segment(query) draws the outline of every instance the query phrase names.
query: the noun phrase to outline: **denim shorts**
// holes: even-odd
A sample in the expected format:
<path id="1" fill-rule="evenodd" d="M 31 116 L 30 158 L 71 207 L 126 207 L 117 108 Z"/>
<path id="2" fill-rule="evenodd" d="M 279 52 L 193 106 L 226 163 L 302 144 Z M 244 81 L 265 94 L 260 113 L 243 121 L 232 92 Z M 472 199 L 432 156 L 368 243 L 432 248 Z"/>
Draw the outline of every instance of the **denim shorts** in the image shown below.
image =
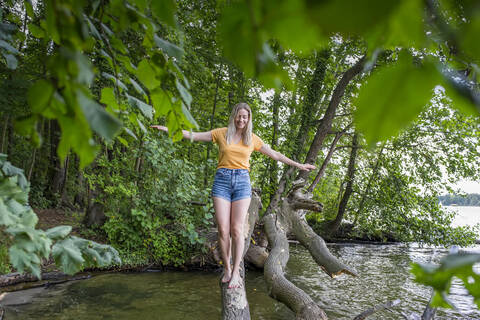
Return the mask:
<path id="1" fill-rule="evenodd" d="M 247 198 L 251 198 L 252 193 L 251 188 L 249 172 L 247 169 L 235 169 L 219 168 L 216 172 L 212 189 L 212 197 L 219 197 L 227 200 L 231 202 Z"/>

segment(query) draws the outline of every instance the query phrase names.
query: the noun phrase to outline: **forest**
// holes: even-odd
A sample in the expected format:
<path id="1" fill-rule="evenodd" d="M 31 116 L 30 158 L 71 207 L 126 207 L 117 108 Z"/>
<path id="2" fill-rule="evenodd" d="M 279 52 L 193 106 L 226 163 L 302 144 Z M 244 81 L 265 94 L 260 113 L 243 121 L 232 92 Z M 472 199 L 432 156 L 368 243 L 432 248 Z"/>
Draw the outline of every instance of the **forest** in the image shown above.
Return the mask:
<path id="1" fill-rule="evenodd" d="M 457 180 L 480 181 L 480 96 L 478 91 L 480 7 L 476 1 L 431 0 L 379 1 L 295 1 L 83 0 L 0 0 L 0 196 L 0 273 L 25 272 L 40 278 L 48 260 L 67 275 L 88 269 L 147 265 L 219 267 L 219 259 L 213 255 L 215 222 L 210 194 L 218 156 L 216 145 L 182 140 L 182 130 L 205 131 L 226 126 L 232 106 L 244 101 L 252 108 L 254 132 L 269 146 L 298 162 L 315 164 L 316 171 L 301 172 L 253 152 L 250 175 L 257 201 L 253 201 L 249 212 L 255 212 L 246 248 L 261 250 L 265 258 L 261 264 L 271 296 L 286 305 L 301 319 L 327 319 L 323 311 L 301 290 L 284 278 L 289 239 L 298 240 L 327 275 L 355 274 L 354 270 L 330 253 L 324 241 L 412 242 L 440 246 L 471 246 L 478 237 L 478 230 L 468 226 L 451 227 L 454 216 L 441 206 L 458 200 L 441 194 L 452 193 Z M 415 264 L 411 270 L 419 282 L 434 288 L 433 307 L 450 305 L 444 298 L 453 275 L 461 279 L 479 304 L 479 277 L 471 267 L 480 260 L 479 254 L 451 254 L 438 266 Z M 62 223 L 41 228 L 42 216 L 54 212 Z M 156 123 L 169 127 L 169 135 L 149 128 Z M 465 200 L 477 205 L 473 195 Z"/>

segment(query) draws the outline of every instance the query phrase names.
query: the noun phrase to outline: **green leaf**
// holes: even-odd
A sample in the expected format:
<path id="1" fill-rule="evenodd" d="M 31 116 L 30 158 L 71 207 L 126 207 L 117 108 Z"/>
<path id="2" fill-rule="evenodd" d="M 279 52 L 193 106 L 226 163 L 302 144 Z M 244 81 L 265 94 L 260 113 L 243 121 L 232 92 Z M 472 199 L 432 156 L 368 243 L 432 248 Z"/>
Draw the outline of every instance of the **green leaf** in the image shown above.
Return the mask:
<path id="1" fill-rule="evenodd" d="M 116 101 L 114 90 L 114 89 L 110 87 L 106 87 L 102 89 L 101 94 L 101 98 L 100 102 L 106 105 L 107 109 L 114 110 L 119 110 L 119 107 Z"/>
<path id="2" fill-rule="evenodd" d="M 399 6 L 393 13 L 391 17 L 387 20 L 388 28 L 383 28 L 387 32 L 384 46 L 389 46 L 393 48 L 397 46 L 422 48 L 425 41 L 425 35 L 423 19 L 424 11 L 423 2 L 416 0 L 405 0 L 400 2 Z"/>
<path id="3" fill-rule="evenodd" d="M 81 116 L 84 118 L 71 118 L 63 116 L 59 116 L 57 119 L 60 125 L 62 134 L 57 150 L 57 153 L 63 161 L 71 148 L 79 155 L 80 161 L 80 167 L 83 168 L 88 164 L 92 162 L 98 151 L 99 147 L 95 145 L 91 135 L 91 130 L 83 115 Z"/>
<path id="4" fill-rule="evenodd" d="M 144 134 L 147 134 L 147 130 L 143 123 L 137 118 L 137 123 L 140 128 Z"/>
<path id="5" fill-rule="evenodd" d="M 136 75 L 140 81 L 144 84 L 147 89 L 152 90 L 160 86 L 160 81 L 155 78 L 156 73 L 149 63 L 148 60 L 144 59 L 138 64 L 137 69 Z"/>
<path id="6" fill-rule="evenodd" d="M 53 240 L 57 240 L 65 238 L 70 232 L 71 232 L 72 228 L 71 226 L 58 226 L 56 227 L 51 228 L 47 230 L 46 229 L 46 233 L 47 237 Z"/>
<path id="7" fill-rule="evenodd" d="M 128 134 L 134 138 L 135 140 L 139 140 L 138 139 L 136 136 L 129 128 L 125 127 L 124 128 L 124 129 L 127 133 Z"/>
<path id="8" fill-rule="evenodd" d="M 137 82 L 133 79 L 129 77 L 129 80 L 130 82 L 138 93 L 144 95 L 142 96 L 147 96 L 145 92 Z"/>
<path id="9" fill-rule="evenodd" d="M 0 198 L 0 225 L 6 226 L 7 227 L 12 226 L 17 223 L 17 218 L 15 215 L 11 214 L 6 205 L 4 204 L 3 199 Z"/>
<path id="10" fill-rule="evenodd" d="M 197 123 L 186 106 L 182 102 L 182 111 L 190 125 L 194 127 L 198 128 L 198 124 Z"/>
<path id="11" fill-rule="evenodd" d="M 183 49 L 172 43 L 165 40 L 161 38 L 156 35 L 154 35 L 154 40 L 157 46 L 161 49 L 167 54 L 171 57 L 174 57 L 181 61 L 182 58 L 184 53 Z"/>
<path id="12" fill-rule="evenodd" d="M 119 136 L 117 136 L 117 140 L 123 144 L 124 146 L 128 147 L 128 143 L 127 140 L 126 140 L 123 138 Z"/>
<path id="13" fill-rule="evenodd" d="M 117 50 L 123 54 L 125 54 L 125 55 L 129 53 L 127 48 L 121 40 L 114 36 L 111 36 L 110 38 L 110 42 L 113 48 Z"/>
<path id="14" fill-rule="evenodd" d="M 460 39 L 461 47 L 466 51 L 468 55 L 472 58 L 478 63 L 480 62 L 480 42 L 478 36 L 480 33 L 480 14 L 477 9 L 477 14 L 474 15 L 469 22 L 464 24 L 462 28 L 458 34 Z"/>
<path id="15" fill-rule="evenodd" d="M 33 19 L 35 18 L 35 16 L 32 4 L 30 0 L 26 0 L 28 1 L 24 1 L 25 9 L 27 13 L 28 16 Z"/>
<path id="16" fill-rule="evenodd" d="M 315 28 L 312 28 L 312 24 L 308 19 L 305 6 L 303 1 L 281 0 L 269 0 L 264 2 L 267 14 L 263 17 L 261 25 L 268 33 L 269 37 L 277 40 L 285 47 L 290 48 L 298 52 L 307 52 L 318 47 L 319 44 L 328 42 L 328 38 L 322 39 Z"/>
<path id="17" fill-rule="evenodd" d="M 29 23 L 28 25 L 28 29 L 31 34 L 35 37 L 40 39 L 45 37 L 45 31 L 40 27 L 32 23 Z"/>
<path id="18" fill-rule="evenodd" d="M 27 95 L 27 100 L 32 112 L 41 114 L 48 106 L 54 92 L 54 89 L 50 82 L 42 79 L 34 83 L 30 88 Z"/>
<path id="19" fill-rule="evenodd" d="M 366 0 L 361 1 L 353 0 L 326 0 L 322 1 L 311 1 L 307 2 L 308 7 L 307 9 L 312 18 L 311 21 L 319 27 L 327 35 L 338 32 L 348 35 L 361 35 L 372 28 L 382 24 L 383 21 L 388 20 L 391 14 L 395 11 L 402 1 Z"/>
<path id="20" fill-rule="evenodd" d="M 5 41 L 0 39 L 0 48 L 2 48 L 9 52 L 13 54 L 19 54 L 19 51 L 15 48 Z"/>
<path id="21" fill-rule="evenodd" d="M 122 127 L 122 123 L 114 117 L 109 113 L 102 107 L 93 100 L 84 94 L 81 90 L 77 90 L 78 101 L 81 108 L 91 128 L 101 136 L 108 140 L 112 140 L 116 135 Z"/>
<path id="22" fill-rule="evenodd" d="M 174 14 L 176 9 L 175 2 L 172 0 L 151 0 L 150 7 L 153 14 L 156 17 L 162 22 L 163 22 L 173 27 L 175 27 L 175 21 Z"/>
<path id="23" fill-rule="evenodd" d="M 3 55 L 6 61 L 7 67 L 12 70 L 14 70 L 17 68 L 18 64 L 18 62 L 15 56 L 11 54 L 7 54 L 3 53 Z"/>
<path id="24" fill-rule="evenodd" d="M 102 40 L 102 38 L 100 34 L 96 28 L 88 17 L 89 16 L 84 15 L 85 20 L 86 20 L 91 33 L 92 33 L 93 36 L 99 40 Z"/>
<path id="25" fill-rule="evenodd" d="M 192 97 L 188 90 L 182 85 L 178 79 L 176 79 L 176 87 L 183 101 L 188 107 L 190 106 L 192 101 Z"/>
<path id="26" fill-rule="evenodd" d="M 364 133 L 366 139 L 369 144 L 388 138 L 396 134 L 416 117 L 429 101 L 432 96 L 434 87 L 442 81 L 434 65 L 426 60 L 421 67 L 414 66 L 410 57 L 401 55 L 396 63 L 376 72 L 368 78 L 367 83 L 362 86 L 356 100 L 357 108 L 355 114 L 355 119 L 358 129 Z"/>
<path id="27" fill-rule="evenodd" d="M 72 240 L 69 238 L 55 243 L 52 249 L 52 254 L 57 264 L 65 274 L 73 274 L 81 270 L 82 266 L 85 261 L 80 251 L 74 244 Z"/>
<path id="28" fill-rule="evenodd" d="M 218 29 L 220 41 L 222 45 L 225 56 L 230 59 L 240 67 L 244 71 L 246 75 L 252 77 L 255 73 L 256 52 L 260 45 L 259 41 L 255 41 L 257 38 L 253 31 L 250 11 L 245 1 L 237 1 L 227 4 L 221 15 Z"/>
<path id="29" fill-rule="evenodd" d="M 127 94 L 127 97 L 130 104 L 134 107 L 135 107 L 139 108 L 143 115 L 149 119 L 151 120 L 153 117 L 153 110 L 152 106 L 151 106 L 136 98 Z"/>
<path id="30" fill-rule="evenodd" d="M 169 97 L 167 93 L 163 90 L 159 89 L 154 91 L 151 95 L 151 99 L 155 110 L 155 115 L 156 117 L 164 115 L 166 115 L 171 108 L 171 102 Z"/>
<path id="31" fill-rule="evenodd" d="M 119 87 L 125 91 L 128 91 L 127 87 L 125 85 L 122 81 L 118 79 L 114 76 L 108 73 L 104 72 L 102 72 L 102 76 L 112 81 Z"/>

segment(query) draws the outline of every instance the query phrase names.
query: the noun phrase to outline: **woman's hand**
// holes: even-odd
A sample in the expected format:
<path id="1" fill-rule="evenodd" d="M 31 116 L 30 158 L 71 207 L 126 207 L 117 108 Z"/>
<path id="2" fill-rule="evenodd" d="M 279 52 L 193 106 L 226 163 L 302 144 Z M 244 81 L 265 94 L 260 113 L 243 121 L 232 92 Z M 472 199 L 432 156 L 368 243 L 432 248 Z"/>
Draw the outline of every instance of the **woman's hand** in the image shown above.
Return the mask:
<path id="1" fill-rule="evenodd" d="M 301 170 L 306 171 L 310 171 L 316 169 L 316 166 L 312 165 L 307 163 L 308 164 L 301 164 L 297 167 Z"/>
<path id="2" fill-rule="evenodd" d="M 168 132 L 168 128 L 164 126 L 158 125 L 152 125 L 149 127 L 154 128 L 155 128 L 161 131 L 163 131 Z"/>

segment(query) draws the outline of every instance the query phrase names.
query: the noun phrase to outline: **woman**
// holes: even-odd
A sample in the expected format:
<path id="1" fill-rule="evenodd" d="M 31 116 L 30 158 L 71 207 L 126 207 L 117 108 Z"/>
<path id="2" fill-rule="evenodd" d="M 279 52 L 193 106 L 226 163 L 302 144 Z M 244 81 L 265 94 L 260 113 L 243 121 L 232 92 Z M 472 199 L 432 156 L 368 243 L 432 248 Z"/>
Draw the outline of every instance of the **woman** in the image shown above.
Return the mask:
<path id="1" fill-rule="evenodd" d="M 212 141 L 219 145 L 219 160 L 212 190 L 212 195 L 218 230 L 221 254 L 224 264 L 224 274 L 221 281 L 225 283 L 229 281 L 228 288 L 235 288 L 240 287 L 242 282 L 239 273 L 239 268 L 244 248 L 244 242 L 243 231 L 244 223 L 251 198 L 251 189 L 249 173 L 249 159 L 253 150 L 258 151 L 276 160 L 303 170 L 313 170 L 315 166 L 308 164 L 300 164 L 273 150 L 252 132 L 252 111 L 247 103 L 238 103 L 232 110 L 227 128 L 220 128 L 207 132 L 190 132 L 183 129 L 183 137 L 195 141 Z M 230 263 L 230 235 L 232 238 L 233 246 L 233 269 Z M 168 131 L 167 127 L 155 125 L 151 127 L 164 131 Z"/>

